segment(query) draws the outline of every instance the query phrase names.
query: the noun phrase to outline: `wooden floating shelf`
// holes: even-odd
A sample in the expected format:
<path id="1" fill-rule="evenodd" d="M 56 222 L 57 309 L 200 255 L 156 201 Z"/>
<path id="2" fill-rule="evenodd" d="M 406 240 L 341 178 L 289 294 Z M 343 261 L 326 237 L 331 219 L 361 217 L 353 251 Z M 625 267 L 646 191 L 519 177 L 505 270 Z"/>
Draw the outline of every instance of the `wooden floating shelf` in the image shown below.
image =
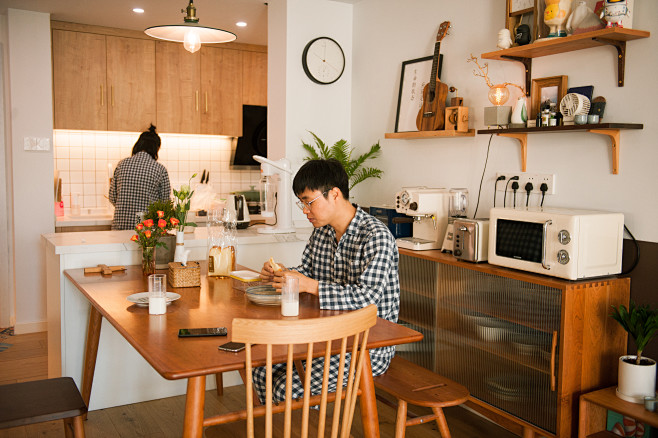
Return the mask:
<path id="1" fill-rule="evenodd" d="M 390 139 L 418 139 L 454 137 L 475 137 L 475 129 L 469 129 L 468 132 L 459 132 L 450 130 L 430 131 L 417 131 L 405 132 L 385 133 L 385 138 Z"/>
<path id="2" fill-rule="evenodd" d="M 509 137 L 517 139 L 521 145 L 522 163 L 522 171 L 525 172 L 527 168 L 527 133 L 547 133 L 577 131 L 584 131 L 592 133 L 605 135 L 609 137 L 611 141 L 612 155 L 612 174 L 619 174 L 620 129 L 643 129 L 643 124 L 621 123 L 600 123 L 598 124 L 572 125 L 545 127 L 515 128 L 501 129 L 485 129 L 476 131 L 479 134 L 496 134 L 500 136 Z"/>
<path id="3" fill-rule="evenodd" d="M 531 70 L 532 58 L 547 56 L 562 53 L 607 45 L 612 45 L 617 49 L 618 79 L 618 86 L 624 86 L 624 73 L 626 41 L 650 37 L 650 32 L 641 30 L 613 27 L 560 38 L 552 38 L 530 44 L 481 54 L 481 57 L 485 59 L 516 61 L 524 63 L 526 71 L 526 91 L 529 95 L 531 84 Z"/>

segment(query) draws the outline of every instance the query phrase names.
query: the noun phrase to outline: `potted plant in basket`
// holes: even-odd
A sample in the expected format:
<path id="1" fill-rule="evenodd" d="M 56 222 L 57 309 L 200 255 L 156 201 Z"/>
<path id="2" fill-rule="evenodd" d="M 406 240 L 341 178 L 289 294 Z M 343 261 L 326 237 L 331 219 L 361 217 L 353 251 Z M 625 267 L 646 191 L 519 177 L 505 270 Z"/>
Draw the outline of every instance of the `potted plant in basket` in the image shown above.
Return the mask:
<path id="1" fill-rule="evenodd" d="M 184 231 L 186 226 L 197 227 L 196 223 L 191 222 L 187 222 L 187 216 L 190 209 L 191 199 L 194 193 L 190 186 L 191 180 L 198 174 L 194 173 L 190 178 L 187 184 L 183 184 L 180 188 L 180 190 L 173 189 L 174 197 L 174 217 L 178 220 L 176 235 L 176 249 L 174 255 L 174 262 L 184 262 L 186 258 L 185 256 L 184 243 Z"/>
<path id="2" fill-rule="evenodd" d="M 651 309 L 649 305 L 638 306 L 632 300 L 628 309 L 622 304 L 618 307 L 612 306 L 613 311 L 611 315 L 628 333 L 634 340 L 638 354 L 619 357 L 619 367 L 617 396 L 627 401 L 638 403 L 643 403 L 646 396 L 655 396 L 656 370 L 656 361 L 646 357 L 642 357 L 642 353 L 646 346 L 658 333 L 658 311 Z"/>
<path id="3" fill-rule="evenodd" d="M 153 209 L 158 207 L 151 204 L 143 222 L 138 223 L 135 227 L 135 235 L 131 236 L 131 240 L 137 243 L 142 249 L 142 270 L 145 276 L 155 273 L 156 248 L 159 246 L 166 248 L 166 244 L 160 240 L 163 236 L 167 235 L 167 231 L 178 224 L 177 219 L 166 213 L 165 209 L 159 210 L 154 210 L 155 218 L 150 216 Z"/>

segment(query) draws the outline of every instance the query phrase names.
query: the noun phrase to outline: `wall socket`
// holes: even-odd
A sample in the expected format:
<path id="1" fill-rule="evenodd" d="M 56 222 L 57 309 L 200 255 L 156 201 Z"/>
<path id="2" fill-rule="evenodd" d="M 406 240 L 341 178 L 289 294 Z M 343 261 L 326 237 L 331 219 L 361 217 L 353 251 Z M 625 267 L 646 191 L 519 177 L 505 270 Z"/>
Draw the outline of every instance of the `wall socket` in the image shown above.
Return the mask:
<path id="1" fill-rule="evenodd" d="M 511 192 L 513 191 L 511 187 L 513 182 L 508 184 L 511 177 L 518 176 L 519 190 L 518 188 L 517 193 L 525 193 L 525 189 L 526 183 L 530 182 L 533 186 L 532 193 L 541 193 L 540 187 L 542 183 L 546 183 L 548 187 L 546 194 L 551 195 L 555 195 L 555 174 L 538 174 L 523 172 L 496 172 L 496 179 L 504 175 L 505 180 L 498 181 L 497 187 L 497 191 L 506 191 Z"/>

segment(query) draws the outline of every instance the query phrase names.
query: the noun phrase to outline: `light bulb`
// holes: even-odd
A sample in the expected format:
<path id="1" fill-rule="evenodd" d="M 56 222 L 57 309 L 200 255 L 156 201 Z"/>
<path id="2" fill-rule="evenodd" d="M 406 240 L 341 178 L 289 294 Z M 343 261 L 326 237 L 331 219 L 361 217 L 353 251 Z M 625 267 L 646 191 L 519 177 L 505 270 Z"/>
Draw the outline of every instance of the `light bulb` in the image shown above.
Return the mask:
<path id="1" fill-rule="evenodd" d="M 199 50 L 201 46 L 200 36 L 196 29 L 188 29 L 184 37 L 183 45 L 185 49 L 191 53 L 193 53 Z"/>
<path id="2" fill-rule="evenodd" d="M 488 98 L 493 105 L 497 106 L 504 105 L 507 101 L 509 97 L 509 91 L 505 85 L 499 84 L 491 87 L 488 93 Z"/>

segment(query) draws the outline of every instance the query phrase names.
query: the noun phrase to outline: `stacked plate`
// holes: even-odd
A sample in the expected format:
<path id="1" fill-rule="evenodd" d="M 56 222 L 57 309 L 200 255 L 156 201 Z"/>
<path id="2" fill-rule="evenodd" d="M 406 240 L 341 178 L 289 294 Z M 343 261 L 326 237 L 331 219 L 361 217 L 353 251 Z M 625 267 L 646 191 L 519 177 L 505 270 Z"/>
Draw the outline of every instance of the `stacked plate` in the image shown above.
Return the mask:
<path id="1" fill-rule="evenodd" d="M 519 376 L 503 374 L 489 378 L 486 382 L 486 385 L 491 394 L 502 400 L 509 401 L 519 401 L 525 398 L 526 392 L 526 385 L 530 384 L 529 379 Z"/>
<path id="2" fill-rule="evenodd" d="M 247 297 L 252 303 L 260 305 L 280 305 L 281 299 L 281 292 L 276 290 L 272 285 L 258 285 L 247 287 L 245 293 Z"/>

